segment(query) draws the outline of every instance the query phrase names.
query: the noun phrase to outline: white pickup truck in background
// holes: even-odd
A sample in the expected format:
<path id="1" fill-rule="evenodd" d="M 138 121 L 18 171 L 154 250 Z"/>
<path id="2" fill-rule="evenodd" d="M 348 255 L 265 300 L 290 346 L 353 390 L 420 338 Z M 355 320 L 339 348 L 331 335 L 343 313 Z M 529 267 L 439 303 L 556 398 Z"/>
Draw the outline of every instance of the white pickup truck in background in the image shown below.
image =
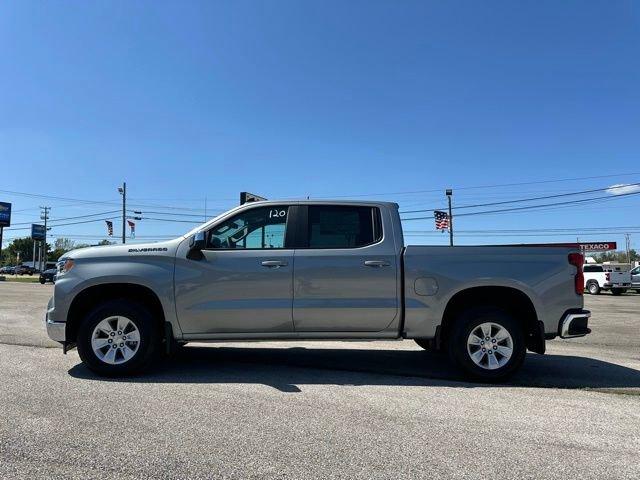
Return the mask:
<path id="1" fill-rule="evenodd" d="M 610 290 L 613 295 L 620 295 L 631 287 L 631 276 L 630 272 L 609 265 L 599 264 L 585 264 L 583 268 L 585 287 L 590 294 L 595 295 L 599 294 L 603 290 Z"/>

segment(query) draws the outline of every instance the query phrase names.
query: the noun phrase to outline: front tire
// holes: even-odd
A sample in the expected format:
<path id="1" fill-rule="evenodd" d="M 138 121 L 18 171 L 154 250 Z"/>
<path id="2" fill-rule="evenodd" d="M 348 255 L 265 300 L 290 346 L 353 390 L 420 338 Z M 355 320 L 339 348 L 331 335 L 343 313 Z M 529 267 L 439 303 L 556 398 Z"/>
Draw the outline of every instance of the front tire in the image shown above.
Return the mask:
<path id="1" fill-rule="evenodd" d="M 612 295 L 617 296 L 619 296 L 623 294 L 623 293 L 627 291 L 624 289 L 616 288 L 612 288 L 611 291 Z"/>
<path id="2" fill-rule="evenodd" d="M 494 307 L 480 307 L 466 310 L 457 316 L 449 338 L 449 354 L 454 364 L 460 369 L 472 380 L 484 382 L 497 382 L 505 380 L 520 368 L 525 358 L 526 348 L 523 327 L 519 322 L 504 310 Z"/>
<path id="3" fill-rule="evenodd" d="M 159 356 L 161 344 L 161 334 L 156 322 L 147 308 L 142 304 L 126 299 L 120 299 L 107 301 L 99 305 L 84 318 L 80 326 L 77 337 L 77 345 L 79 356 L 88 368 L 99 375 L 112 377 L 125 376 L 141 372 L 150 367 Z"/>
<path id="4" fill-rule="evenodd" d="M 600 288 L 597 282 L 592 281 L 588 283 L 587 288 L 589 294 L 594 295 L 598 295 L 600 292 Z"/>

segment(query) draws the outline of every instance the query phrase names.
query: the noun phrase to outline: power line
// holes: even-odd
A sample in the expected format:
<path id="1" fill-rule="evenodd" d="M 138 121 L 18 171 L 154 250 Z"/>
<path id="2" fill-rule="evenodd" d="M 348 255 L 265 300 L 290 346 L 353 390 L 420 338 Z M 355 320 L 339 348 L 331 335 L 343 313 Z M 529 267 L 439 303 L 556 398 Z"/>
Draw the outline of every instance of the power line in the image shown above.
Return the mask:
<path id="1" fill-rule="evenodd" d="M 523 182 L 498 184 L 482 185 L 462 187 L 452 187 L 457 191 L 463 190 L 484 189 L 519 186 L 544 184 L 595 179 L 610 178 L 636 175 L 640 175 L 640 172 L 627 173 L 604 175 L 580 177 L 543 180 L 539 181 Z M 445 188 L 439 188 L 435 189 L 391 192 L 379 193 L 371 193 L 361 194 L 322 196 L 310 196 L 313 198 L 339 198 L 360 197 L 377 196 L 415 194 L 432 193 L 442 192 Z"/>
<path id="2" fill-rule="evenodd" d="M 605 191 L 609 191 L 615 189 L 634 187 L 640 187 L 640 183 L 635 183 L 631 184 L 628 184 L 617 186 L 604 187 L 600 188 L 559 194 L 549 195 L 519 199 L 469 205 L 456 206 L 452 208 L 453 210 L 460 209 L 476 208 L 480 207 L 500 205 L 533 201 L 550 199 L 553 198 L 561 198 L 571 196 L 581 195 Z M 401 211 L 398 213 L 418 213 L 436 210 L 443 210 L 447 207 L 441 207 L 439 208 L 425 209 L 405 211 Z M 619 194 L 612 193 L 612 195 L 617 195 Z"/>
<path id="3" fill-rule="evenodd" d="M 113 211 L 109 211 L 92 214 L 76 216 L 72 217 L 67 217 L 55 219 L 50 219 L 51 222 L 55 222 L 62 221 L 78 219 L 83 218 L 88 218 L 90 217 L 106 215 L 119 212 L 119 210 L 115 210 Z M 30 225 L 38 221 L 32 221 L 34 222 L 28 222 L 14 223 L 11 225 Z M 51 224 L 48 226 L 57 226 Z"/>
<path id="4" fill-rule="evenodd" d="M 518 207 L 514 207 L 506 209 L 491 210 L 485 211 L 457 214 L 456 217 L 481 215 L 529 210 L 545 207 L 555 206 L 570 205 L 601 200 L 607 201 L 629 196 L 639 195 L 640 191 L 638 192 L 633 192 L 611 196 L 604 196 L 578 200 L 551 203 Z M 400 220 L 406 221 L 421 220 L 433 219 L 435 216 L 429 216 L 425 217 L 418 217 L 404 218 Z"/>

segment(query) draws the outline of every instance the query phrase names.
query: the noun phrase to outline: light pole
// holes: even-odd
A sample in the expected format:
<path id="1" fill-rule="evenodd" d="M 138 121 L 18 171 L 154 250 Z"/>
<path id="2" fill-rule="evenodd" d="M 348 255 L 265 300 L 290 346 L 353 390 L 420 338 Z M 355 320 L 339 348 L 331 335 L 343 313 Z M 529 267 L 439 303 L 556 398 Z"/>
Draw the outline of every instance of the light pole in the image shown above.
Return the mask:
<path id="1" fill-rule="evenodd" d="M 125 233 L 126 235 L 126 182 L 123 183 L 122 187 L 118 187 L 118 191 L 122 196 L 123 203 L 122 204 L 122 243 L 125 244 L 126 240 Z"/>
<path id="2" fill-rule="evenodd" d="M 452 205 L 452 189 L 446 189 L 446 194 L 448 199 L 449 219 L 449 226 L 450 242 L 450 246 L 454 246 L 453 233 L 453 226 Z"/>

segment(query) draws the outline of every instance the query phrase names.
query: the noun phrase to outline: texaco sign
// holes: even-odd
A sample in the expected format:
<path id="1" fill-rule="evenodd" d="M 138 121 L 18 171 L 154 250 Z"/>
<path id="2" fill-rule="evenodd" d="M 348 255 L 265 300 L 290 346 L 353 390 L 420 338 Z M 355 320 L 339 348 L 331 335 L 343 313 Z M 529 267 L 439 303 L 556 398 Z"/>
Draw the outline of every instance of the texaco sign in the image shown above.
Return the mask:
<path id="1" fill-rule="evenodd" d="M 593 243 L 578 243 L 582 251 L 596 251 L 594 252 L 602 251 L 617 250 L 617 242 L 595 242 Z"/>

